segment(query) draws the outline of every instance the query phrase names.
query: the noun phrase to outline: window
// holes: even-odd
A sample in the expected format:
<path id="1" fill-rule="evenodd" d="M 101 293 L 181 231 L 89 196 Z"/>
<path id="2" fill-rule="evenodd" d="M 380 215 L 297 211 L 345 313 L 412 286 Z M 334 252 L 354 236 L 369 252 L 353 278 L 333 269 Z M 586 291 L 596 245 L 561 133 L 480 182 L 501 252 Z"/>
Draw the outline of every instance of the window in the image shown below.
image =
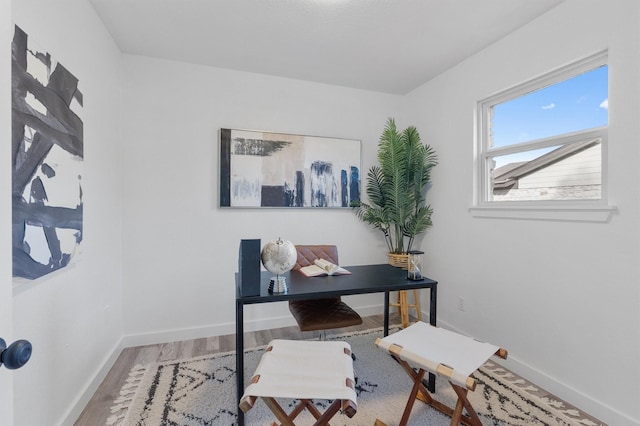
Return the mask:
<path id="1" fill-rule="evenodd" d="M 606 166 L 608 119 L 608 76 L 607 53 L 603 52 L 480 101 L 478 105 L 478 141 L 476 207 L 518 207 L 562 206 L 600 206 L 606 203 Z"/>

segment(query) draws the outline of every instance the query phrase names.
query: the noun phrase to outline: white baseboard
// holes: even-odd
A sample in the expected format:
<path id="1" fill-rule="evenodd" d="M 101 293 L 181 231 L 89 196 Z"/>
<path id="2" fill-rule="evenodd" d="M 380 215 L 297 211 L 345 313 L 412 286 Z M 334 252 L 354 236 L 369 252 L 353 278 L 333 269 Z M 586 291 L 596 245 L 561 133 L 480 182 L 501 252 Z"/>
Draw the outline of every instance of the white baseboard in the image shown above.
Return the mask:
<path id="1" fill-rule="evenodd" d="M 203 327 L 195 328 L 176 329 L 150 333 L 132 334 L 123 336 L 122 343 L 122 347 L 130 347 L 144 345 L 157 344 L 217 336 L 235 334 L 235 322 L 231 322 Z M 290 314 L 265 319 L 255 320 L 245 320 L 244 327 L 244 331 L 248 332 L 292 326 L 296 325 L 295 321 Z M 360 307 L 355 310 L 362 316 L 380 315 L 382 309 L 382 305 Z"/>
<path id="2" fill-rule="evenodd" d="M 503 360 L 497 359 L 493 360 L 540 387 L 588 413 L 590 415 L 610 425 L 623 426 L 640 426 L 640 419 L 634 419 L 601 402 L 594 399 L 534 368 L 510 354 L 508 360 Z M 466 333 L 441 320 L 438 320 L 438 326 L 465 335 Z"/>
<path id="3" fill-rule="evenodd" d="M 72 426 L 76 421 L 112 367 L 120 354 L 124 346 L 122 346 L 122 339 L 112 347 L 110 352 L 103 360 L 92 379 L 87 384 L 84 389 L 80 392 L 71 406 L 63 416 L 63 421 L 59 424 Z"/>
<path id="4" fill-rule="evenodd" d="M 559 397 L 573 405 L 580 408 L 584 411 L 610 425 L 623 426 L 640 426 L 640 419 L 633 419 L 609 406 L 604 404 L 557 380 L 534 368 L 518 359 L 510 356 L 508 360 L 504 361 L 504 366 L 549 392 Z"/>

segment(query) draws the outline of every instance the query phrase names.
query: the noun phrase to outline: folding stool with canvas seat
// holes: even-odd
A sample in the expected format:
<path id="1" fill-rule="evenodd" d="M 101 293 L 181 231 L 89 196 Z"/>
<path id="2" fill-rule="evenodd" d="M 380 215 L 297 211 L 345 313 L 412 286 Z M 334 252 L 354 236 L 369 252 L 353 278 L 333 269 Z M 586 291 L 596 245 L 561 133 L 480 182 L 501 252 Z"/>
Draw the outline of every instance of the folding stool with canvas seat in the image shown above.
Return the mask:
<path id="1" fill-rule="evenodd" d="M 467 398 L 468 391 L 475 389 L 476 381 L 470 376 L 494 354 L 506 359 L 507 351 L 496 346 L 481 342 L 465 336 L 421 322 L 416 322 L 407 328 L 381 339 L 375 340 L 378 348 L 385 350 L 397 360 L 414 382 L 407 404 L 400 422 L 400 426 L 406 425 L 416 397 L 436 409 L 452 417 L 451 426 L 462 423 L 466 425 L 481 426 L 481 421 Z M 427 371 L 447 378 L 458 398 L 454 409 L 434 399 L 423 384 L 423 379 Z M 385 425 L 377 420 L 376 425 Z M 463 409 L 467 410 L 467 415 L 463 415 Z"/>
<path id="2" fill-rule="evenodd" d="M 265 403 L 282 425 L 295 426 L 294 420 L 306 408 L 316 419 L 315 425 L 328 425 L 329 420 L 340 410 L 349 417 L 355 415 L 357 407 L 351 348 L 348 343 L 340 341 L 300 341 L 276 339 L 270 342 L 258 365 L 255 372 L 240 401 L 240 408 L 245 414 L 253 407 L 257 398 L 262 398 Z M 300 403 L 288 415 L 275 398 L 290 399 L 300 399 Z M 323 414 L 313 404 L 313 399 L 334 400 Z"/>

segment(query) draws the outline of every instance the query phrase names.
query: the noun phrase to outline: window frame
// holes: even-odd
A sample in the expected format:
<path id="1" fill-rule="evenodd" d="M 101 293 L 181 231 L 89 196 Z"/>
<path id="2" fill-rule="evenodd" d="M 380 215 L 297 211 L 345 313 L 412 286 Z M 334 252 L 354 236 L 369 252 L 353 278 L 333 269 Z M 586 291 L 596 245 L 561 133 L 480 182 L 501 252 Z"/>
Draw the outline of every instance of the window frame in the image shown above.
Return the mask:
<path id="1" fill-rule="evenodd" d="M 616 207 L 608 206 L 608 125 L 514 144 L 494 148 L 490 147 L 490 139 L 492 112 L 494 106 L 517 98 L 567 80 L 605 65 L 609 66 L 607 51 L 603 51 L 502 91 L 477 102 L 476 119 L 476 154 L 474 160 L 475 176 L 474 203 L 470 210 L 474 217 L 502 217 L 553 220 L 608 221 Z M 571 144 L 589 138 L 599 138 L 601 153 L 601 199 L 569 200 L 491 200 L 491 192 L 493 188 L 491 175 L 493 158 L 504 155 L 518 153 L 534 149 Z"/>

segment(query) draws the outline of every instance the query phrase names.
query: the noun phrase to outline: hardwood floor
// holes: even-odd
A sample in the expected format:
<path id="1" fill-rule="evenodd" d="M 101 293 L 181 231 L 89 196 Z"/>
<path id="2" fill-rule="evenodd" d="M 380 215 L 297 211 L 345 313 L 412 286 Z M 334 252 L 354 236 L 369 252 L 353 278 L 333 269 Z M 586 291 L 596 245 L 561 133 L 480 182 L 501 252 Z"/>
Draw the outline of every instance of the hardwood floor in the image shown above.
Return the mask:
<path id="1" fill-rule="evenodd" d="M 103 381 L 75 423 L 76 426 L 99 426 L 106 425 L 107 419 L 111 416 L 110 409 L 113 404 L 126 380 L 132 367 L 137 365 L 199 356 L 216 353 L 227 352 L 235 350 L 235 334 L 161 344 L 133 347 L 124 349 Z M 300 332 L 297 326 L 265 330 L 245 333 L 245 348 L 265 345 L 275 338 L 304 339 L 318 338 L 319 332 Z M 383 326 L 383 318 L 381 314 L 376 316 L 364 317 L 362 325 L 342 329 L 328 330 L 326 335 L 339 334 L 346 332 L 365 330 Z M 581 410 L 575 409 L 581 413 L 582 417 L 588 419 L 596 425 L 605 424 Z M 401 321 L 398 314 L 390 314 L 390 325 L 400 325 Z M 539 396 L 547 395 L 559 400 L 561 400 L 540 388 Z"/>
<path id="2" fill-rule="evenodd" d="M 105 425 L 111 414 L 110 409 L 124 384 L 132 367 L 139 364 L 147 364 L 151 363 L 231 351 L 235 350 L 235 334 L 161 344 L 133 347 L 123 349 L 113 366 L 75 423 L 76 426 L 94 426 Z M 300 339 L 310 339 L 319 336 L 314 332 L 300 332 L 297 326 L 245 333 L 245 348 L 268 344 L 273 339 L 277 338 Z M 364 317 L 362 325 L 342 329 L 328 330 L 326 335 L 345 333 L 343 332 L 365 330 L 383 326 L 383 319 L 382 315 Z M 400 324 L 400 316 L 392 314 L 389 319 L 391 324 Z"/>

